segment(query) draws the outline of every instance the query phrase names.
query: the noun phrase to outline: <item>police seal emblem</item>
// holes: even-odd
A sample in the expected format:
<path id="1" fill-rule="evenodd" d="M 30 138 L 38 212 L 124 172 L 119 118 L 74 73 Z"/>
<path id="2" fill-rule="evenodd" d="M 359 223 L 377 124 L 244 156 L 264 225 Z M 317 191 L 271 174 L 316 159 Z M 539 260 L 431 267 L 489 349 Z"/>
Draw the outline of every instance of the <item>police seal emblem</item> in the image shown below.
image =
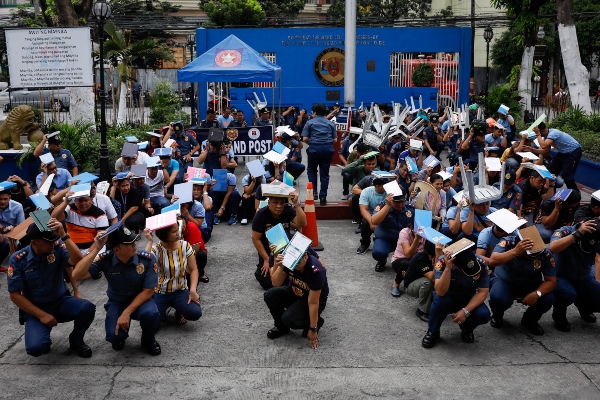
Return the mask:
<path id="1" fill-rule="evenodd" d="M 186 142 L 189 141 L 189 137 L 187 136 L 185 136 L 185 140 Z"/>
<path id="2" fill-rule="evenodd" d="M 474 266 L 474 260 L 473 262 L 472 260 L 468 262 L 467 265 L 468 268 L 473 268 Z"/>
<path id="3" fill-rule="evenodd" d="M 67 154 L 62 154 L 62 158 L 65 159 L 67 158 Z"/>
<path id="4" fill-rule="evenodd" d="M 136 268 L 136 272 L 139 274 L 143 274 L 145 269 L 143 264 L 141 263 L 139 264 L 138 264 Z"/>
<path id="5" fill-rule="evenodd" d="M 511 176 L 510 173 L 506 173 L 505 175 L 505 179 L 510 179 Z"/>
<path id="6" fill-rule="evenodd" d="M 14 274 L 14 270 L 13 266 L 9 266 L 7 270 L 7 274 L 8 278 L 12 278 Z"/>
<path id="7" fill-rule="evenodd" d="M 507 198 L 510 198 L 508 199 L 512 198 L 512 193 L 508 193 L 507 196 Z"/>
<path id="8" fill-rule="evenodd" d="M 541 260 L 537 259 L 535 260 L 534 261 L 534 267 L 536 270 L 540 268 L 541 268 L 542 262 L 541 264 Z"/>
<path id="9" fill-rule="evenodd" d="M 405 215 L 409 218 L 412 216 L 412 212 L 409 210 L 407 210 Z"/>
<path id="10" fill-rule="evenodd" d="M 54 254 L 51 254 L 47 256 L 47 260 L 50 264 L 51 263 L 55 262 L 56 258 Z"/>
<path id="11" fill-rule="evenodd" d="M 123 230 L 123 232 L 127 235 L 131 235 L 131 232 L 128 228 L 124 227 Z"/>

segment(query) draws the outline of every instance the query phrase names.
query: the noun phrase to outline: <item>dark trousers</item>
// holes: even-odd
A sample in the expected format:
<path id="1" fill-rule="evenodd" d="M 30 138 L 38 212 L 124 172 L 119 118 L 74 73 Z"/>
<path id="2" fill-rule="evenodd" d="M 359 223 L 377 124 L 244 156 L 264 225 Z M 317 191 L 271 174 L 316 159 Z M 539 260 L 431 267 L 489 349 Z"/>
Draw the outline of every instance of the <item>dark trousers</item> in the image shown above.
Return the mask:
<path id="1" fill-rule="evenodd" d="M 205 275 L 205 268 L 207 264 L 207 252 L 203 250 L 199 249 L 196 253 L 195 257 L 199 274 L 199 278 Z"/>
<path id="2" fill-rule="evenodd" d="M 240 220 L 245 219 L 249 219 L 249 220 L 253 218 L 255 213 L 255 196 L 253 195 L 245 199 L 242 195 L 241 204 L 241 206 L 239 212 L 239 218 Z"/>
<path id="3" fill-rule="evenodd" d="M 444 150 L 445 146 L 444 142 L 437 142 L 431 143 L 432 142 L 429 143 L 433 151 L 436 151 L 435 155 L 439 160 L 442 151 Z M 430 155 L 429 149 L 425 146 L 423 146 L 423 154 L 426 156 Z"/>
<path id="4" fill-rule="evenodd" d="M 264 295 L 264 300 L 274 320 L 274 325 L 279 328 L 300 329 L 306 329 L 310 327 L 310 318 L 308 302 L 308 297 L 303 298 L 295 295 L 291 286 L 281 286 L 269 289 Z M 318 313 L 320 316 L 326 305 L 326 301 L 320 301 Z"/>
<path id="5" fill-rule="evenodd" d="M 343 195 L 348 195 L 350 192 L 350 186 L 352 185 L 353 179 L 352 175 L 342 170 L 341 174 L 343 178 Z"/>
<path id="6" fill-rule="evenodd" d="M 361 230 L 361 236 L 360 243 L 361 245 L 366 247 L 370 246 L 371 241 L 371 237 L 372 231 L 368 222 L 363 218 L 359 226 Z"/>
<path id="7" fill-rule="evenodd" d="M 150 197 L 150 202 L 151 206 L 154 210 L 154 215 L 156 215 L 160 214 L 162 209 L 169 206 L 171 204 L 168 198 L 167 198 L 163 196 L 158 196 L 154 197 Z"/>
<path id="8" fill-rule="evenodd" d="M 440 296 L 433 290 L 433 302 L 430 310 L 428 330 L 433 333 L 439 333 L 440 328 L 448 314 L 454 313 L 460 310 L 468 304 L 472 297 L 455 297 L 448 293 L 444 296 Z M 485 303 L 470 311 L 470 315 L 464 323 L 464 328 L 471 333 L 477 326 L 485 324 L 491 319 L 490 312 Z"/>
<path id="9" fill-rule="evenodd" d="M 354 220 L 357 221 L 361 221 L 362 217 L 362 216 L 360 212 L 359 201 L 360 195 L 353 195 L 351 199 L 351 204 L 352 212 L 354 216 Z"/>
<path id="10" fill-rule="evenodd" d="M 62 323 L 70 321 L 74 321 L 74 327 L 72 332 L 69 337 L 69 341 L 75 345 L 79 345 L 83 339 L 86 331 L 94 320 L 96 307 L 90 301 L 69 296 L 64 296 L 58 301 L 49 305 L 39 306 L 43 311 L 52 315 L 58 323 Z M 52 343 L 50 335 L 52 328 L 41 323 L 39 319 L 29 314 L 25 313 L 23 318 L 25 322 L 25 346 L 27 354 L 38 357 L 48 352 Z"/>
<path id="11" fill-rule="evenodd" d="M 141 211 L 136 211 L 134 214 L 129 217 L 128 218 L 125 222 L 125 226 L 131 230 L 135 231 L 136 233 L 140 233 L 144 228 L 146 219 L 144 215 Z"/>
<path id="12" fill-rule="evenodd" d="M 238 215 L 238 211 L 241 198 L 240 193 L 236 190 L 230 194 L 227 204 L 224 205 L 225 209 L 220 219 L 222 220 L 227 219 L 232 215 Z M 211 196 L 213 200 L 213 207 L 219 207 L 222 205 L 226 192 L 215 192 L 211 192 Z"/>
<path id="13" fill-rule="evenodd" d="M 558 176 L 560 174 L 565 182 L 567 188 L 579 191 L 575 181 L 575 174 L 581 158 L 582 156 L 582 149 L 581 147 L 570 153 L 558 153 L 552 160 L 548 168 L 550 172 Z"/>
<path id="14" fill-rule="evenodd" d="M 410 259 L 403 258 L 399 258 L 399 259 L 394 260 L 391 265 L 393 270 L 397 273 L 396 274 L 395 282 L 399 284 L 403 281 L 404 278 L 403 273 L 407 271 L 409 263 L 410 263 Z"/>
<path id="15" fill-rule="evenodd" d="M 208 228 L 200 228 L 201 232 L 202 238 L 205 244 L 208 243 L 211 237 L 211 232 L 212 230 Z"/>
<path id="16" fill-rule="evenodd" d="M 139 320 L 142 331 L 142 342 L 145 344 L 152 344 L 155 340 L 155 334 L 160 325 L 161 320 L 157 306 L 152 298 L 144 303 L 133 312 L 131 316 L 131 320 Z M 129 306 L 130 302 L 126 302 L 122 303 L 109 300 L 105 305 L 106 315 L 105 323 L 106 341 L 113 343 L 117 343 L 125 340 L 129 337 L 128 333 L 119 328 L 118 334 L 115 333 L 117 322 L 123 311 Z"/>
<path id="17" fill-rule="evenodd" d="M 537 290 L 541 282 L 533 283 L 529 285 L 518 286 L 506 282 L 496 276 L 492 278 L 492 286 L 490 290 L 490 298 L 489 303 L 492 314 L 496 317 L 502 318 L 505 311 L 512 306 L 513 302 L 517 299 L 526 297 L 530 293 Z M 539 321 L 543 314 L 547 312 L 551 308 L 554 303 L 555 297 L 552 292 L 540 297 L 533 306 L 528 307 L 523 316 L 524 319 L 531 322 L 535 322 Z"/>
<path id="18" fill-rule="evenodd" d="M 600 283 L 591 277 L 580 281 L 573 281 L 558 277 L 556 286 L 554 292 L 556 299 L 553 312 L 553 318 L 559 320 L 566 319 L 566 314 L 568 306 L 574 303 L 581 314 L 587 314 L 595 312 L 600 312 Z"/>
<path id="19" fill-rule="evenodd" d="M 396 241 L 387 240 L 379 238 L 375 235 L 373 242 L 372 256 L 376 261 L 385 263 L 390 252 L 394 251 L 397 244 Z"/>
<path id="20" fill-rule="evenodd" d="M 266 274 L 268 275 L 264 277 L 261 271 L 264 260 L 259 256 L 259 260 L 257 264 L 257 267 L 254 274 L 256 279 L 263 289 L 266 290 L 273 288 L 273 287 L 270 274 Z"/>
<path id="21" fill-rule="evenodd" d="M 319 172 L 319 177 L 321 184 L 319 195 L 319 199 L 325 199 L 327 196 L 329 181 L 329 172 L 334 152 L 332 146 L 321 146 L 311 145 L 307 151 L 308 160 L 307 173 L 309 181 L 312 183 L 314 193 L 317 193 L 318 184 L 317 177 L 317 172 Z"/>
<path id="22" fill-rule="evenodd" d="M 187 320 L 194 321 L 198 320 L 202 315 L 202 310 L 200 305 L 192 301 L 188 305 L 189 294 L 189 290 L 179 290 L 177 291 L 163 294 L 155 293 L 153 298 L 159 313 L 161 322 L 164 318 L 168 307 L 172 307 Z"/>
<path id="23" fill-rule="evenodd" d="M 179 160 L 179 164 L 180 166 L 177 178 L 178 182 L 184 182 L 184 174 L 188 172 L 187 171 L 188 167 L 193 167 L 193 161 L 185 162 L 181 160 Z"/>
<path id="24" fill-rule="evenodd" d="M 288 161 L 286 165 L 286 171 L 293 176 L 295 181 L 299 178 L 300 175 L 304 172 L 306 168 L 302 163 L 298 162 L 294 162 Z"/>
<path id="25" fill-rule="evenodd" d="M 7 258 L 10 252 L 10 246 L 7 238 L 5 238 L 5 240 L 1 242 L 0 243 L 0 264 Z"/>

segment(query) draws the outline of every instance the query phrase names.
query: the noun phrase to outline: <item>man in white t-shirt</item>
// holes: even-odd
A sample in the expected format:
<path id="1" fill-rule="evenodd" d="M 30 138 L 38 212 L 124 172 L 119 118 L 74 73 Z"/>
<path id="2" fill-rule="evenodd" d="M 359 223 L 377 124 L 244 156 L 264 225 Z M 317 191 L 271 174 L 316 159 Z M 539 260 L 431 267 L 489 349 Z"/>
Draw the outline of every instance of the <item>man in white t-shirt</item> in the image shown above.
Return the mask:
<path id="1" fill-rule="evenodd" d="M 215 98 L 214 90 L 214 85 L 211 83 L 209 86 L 207 93 L 207 103 L 209 103 L 214 102 Z"/>

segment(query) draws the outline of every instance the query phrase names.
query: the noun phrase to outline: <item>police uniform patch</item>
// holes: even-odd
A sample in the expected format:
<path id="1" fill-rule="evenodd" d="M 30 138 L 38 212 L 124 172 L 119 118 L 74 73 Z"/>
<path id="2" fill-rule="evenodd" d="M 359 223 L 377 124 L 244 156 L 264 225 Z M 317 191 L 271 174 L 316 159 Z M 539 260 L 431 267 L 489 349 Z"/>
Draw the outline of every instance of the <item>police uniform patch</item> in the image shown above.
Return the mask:
<path id="1" fill-rule="evenodd" d="M 406 216 L 410 218 L 412 216 L 412 212 L 409 210 L 406 211 Z"/>
<path id="2" fill-rule="evenodd" d="M 472 260 L 468 262 L 467 265 L 468 268 L 473 268 L 474 266 L 474 260 L 473 262 Z"/>
<path id="3" fill-rule="evenodd" d="M 62 153 L 62 158 L 65 159 L 67 158 L 67 154 L 65 152 L 63 155 Z"/>
<path id="4" fill-rule="evenodd" d="M 154 263 L 153 268 L 154 272 L 157 273 L 158 273 L 158 268 L 157 263 Z"/>
<path id="5" fill-rule="evenodd" d="M 589 243 L 590 245 L 594 245 L 596 244 L 596 240 L 595 239 L 591 239 L 590 241 L 589 239 Z"/>
<path id="6" fill-rule="evenodd" d="M 56 259 L 55 255 L 53 254 L 51 254 L 47 256 L 47 261 L 50 263 L 54 263 Z"/>
<path id="7" fill-rule="evenodd" d="M 505 175 L 505 179 L 510 179 L 511 177 L 510 173 L 506 173 Z"/>
<path id="8" fill-rule="evenodd" d="M 505 240 L 501 240 L 503 241 L 499 242 L 498 246 L 502 247 L 506 247 L 507 243 L 507 241 Z"/>
<path id="9" fill-rule="evenodd" d="M 143 264 L 141 263 L 139 264 L 138 264 L 136 268 L 136 272 L 139 274 L 143 274 L 145 269 Z"/>
<path id="10" fill-rule="evenodd" d="M 516 193 L 516 196 L 515 196 L 518 201 L 522 196 L 522 193 Z"/>
<path id="11" fill-rule="evenodd" d="M 8 278 L 12 278 L 14 274 L 14 270 L 13 266 L 9 266 L 7 270 L 7 274 Z"/>
<path id="12" fill-rule="evenodd" d="M 541 268 L 542 262 L 541 264 L 541 260 L 537 259 L 535 259 L 533 264 L 535 269 L 536 269 L 536 270 Z"/>
<path id="13" fill-rule="evenodd" d="M 442 261 L 438 261 L 435 266 L 436 271 L 437 270 L 441 270 L 443 268 L 443 264 Z"/>
<path id="14" fill-rule="evenodd" d="M 554 232 L 553 236 L 556 237 L 560 237 L 562 236 L 560 231 L 555 231 L 557 232 Z"/>
<path id="15" fill-rule="evenodd" d="M 15 257 L 17 260 L 21 260 L 21 259 L 26 253 L 26 251 L 24 251 L 20 253 L 15 255 Z"/>
<path id="16" fill-rule="evenodd" d="M 186 142 L 189 141 L 189 137 L 187 136 L 185 136 L 185 140 Z"/>
<path id="17" fill-rule="evenodd" d="M 507 194 L 507 198 L 510 198 L 508 199 L 512 198 L 512 192 L 511 192 Z"/>
<path id="18" fill-rule="evenodd" d="M 123 232 L 127 235 L 131 235 L 131 232 L 128 228 L 124 227 L 123 230 Z"/>

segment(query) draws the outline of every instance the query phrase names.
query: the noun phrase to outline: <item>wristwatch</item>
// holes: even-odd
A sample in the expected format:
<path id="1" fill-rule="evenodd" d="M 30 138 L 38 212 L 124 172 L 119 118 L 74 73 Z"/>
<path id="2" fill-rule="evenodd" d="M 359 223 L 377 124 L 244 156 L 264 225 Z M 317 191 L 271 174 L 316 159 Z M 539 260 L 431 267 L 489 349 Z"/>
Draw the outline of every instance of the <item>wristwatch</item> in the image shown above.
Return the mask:
<path id="1" fill-rule="evenodd" d="M 466 308 L 462 308 L 462 310 L 467 318 L 470 317 L 470 313 Z"/>
<path id="2" fill-rule="evenodd" d="M 220 208 L 221 210 L 225 210 L 227 208 L 225 206 L 221 206 Z"/>
<path id="3" fill-rule="evenodd" d="M 310 327 L 309 329 L 314 332 L 317 333 L 318 333 L 319 327 L 318 329 L 318 325 L 317 327 Z"/>
<path id="4" fill-rule="evenodd" d="M 542 295 L 541 291 L 537 290 L 536 289 L 536 293 L 539 299 L 540 297 L 541 299 Z"/>
<path id="5" fill-rule="evenodd" d="M 69 234 L 67 234 L 62 238 L 61 239 L 64 243 L 65 241 L 70 239 L 71 238 Z"/>

